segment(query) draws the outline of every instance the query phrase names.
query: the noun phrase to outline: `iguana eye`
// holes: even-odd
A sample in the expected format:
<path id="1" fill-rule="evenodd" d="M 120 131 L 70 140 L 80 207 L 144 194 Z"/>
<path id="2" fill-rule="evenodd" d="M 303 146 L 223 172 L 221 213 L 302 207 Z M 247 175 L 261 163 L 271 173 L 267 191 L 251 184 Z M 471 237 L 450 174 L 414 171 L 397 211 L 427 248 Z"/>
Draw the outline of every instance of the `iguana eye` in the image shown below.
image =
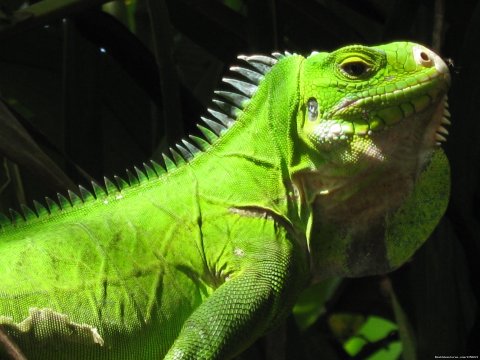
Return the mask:
<path id="1" fill-rule="evenodd" d="M 312 97 L 308 99 L 307 104 L 308 117 L 310 121 L 314 121 L 317 119 L 318 115 L 318 103 L 316 99 Z"/>
<path id="2" fill-rule="evenodd" d="M 340 68 L 344 74 L 348 75 L 349 77 L 353 77 L 357 78 L 362 76 L 366 74 L 370 71 L 371 67 L 369 64 L 357 58 L 358 59 L 352 60 L 348 60 L 340 64 Z"/>

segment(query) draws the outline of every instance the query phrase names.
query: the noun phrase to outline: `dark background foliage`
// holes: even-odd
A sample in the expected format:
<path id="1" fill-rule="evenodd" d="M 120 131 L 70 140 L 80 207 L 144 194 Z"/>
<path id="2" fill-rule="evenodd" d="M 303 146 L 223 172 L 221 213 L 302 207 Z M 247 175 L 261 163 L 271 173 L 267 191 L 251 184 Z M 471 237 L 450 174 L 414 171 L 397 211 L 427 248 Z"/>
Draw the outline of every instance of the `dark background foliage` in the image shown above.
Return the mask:
<path id="1" fill-rule="evenodd" d="M 452 195 L 448 212 L 430 239 L 407 265 L 387 276 L 338 280 L 326 292 L 325 287 L 313 290 L 305 296 L 306 302 L 319 304 L 309 314 L 309 328 L 302 330 L 302 319 L 290 317 L 280 329 L 260 340 L 241 357 L 245 359 L 365 359 L 401 339 L 404 359 L 433 359 L 435 355 L 479 355 L 480 327 L 478 304 L 480 299 L 479 180 L 480 122 L 477 115 L 480 96 L 478 61 L 480 57 L 480 1 L 422 0 L 133 0 L 107 2 L 100 0 L 52 0 L 34 1 L 0 0 L 0 153 L 3 157 L 0 173 L 0 208 L 4 213 L 10 208 L 19 209 L 21 204 L 82 184 L 87 187 L 92 179 L 101 180 L 103 175 L 124 174 L 124 169 L 152 158 L 158 159 L 162 151 L 186 134 L 197 133 L 195 125 L 210 102 L 213 91 L 238 54 L 265 53 L 281 50 L 307 54 L 312 50 L 330 50 L 352 43 L 374 44 L 396 40 L 411 40 L 428 45 L 453 62 L 453 83 L 449 98 L 453 125 L 445 148 L 452 165 Z M 342 344 L 372 315 L 391 320 L 398 327 L 375 341 L 370 339 L 357 355 L 348 354 Z M 390 352 L 375 359 L 395 359 Z"/>

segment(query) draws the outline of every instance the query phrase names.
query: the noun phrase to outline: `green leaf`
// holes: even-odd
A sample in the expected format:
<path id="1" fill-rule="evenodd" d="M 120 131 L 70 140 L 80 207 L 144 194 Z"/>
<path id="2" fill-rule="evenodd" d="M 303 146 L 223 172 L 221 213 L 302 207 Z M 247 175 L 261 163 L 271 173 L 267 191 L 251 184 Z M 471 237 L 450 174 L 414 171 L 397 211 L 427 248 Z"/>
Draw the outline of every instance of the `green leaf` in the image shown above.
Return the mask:
<path id="1" fill-rule="evenodd" d="M 392 341 L 391 339 L 395 337 L 390 334 L 397 330 L 397 326 L 392 322 L 377 316 L 369 316 L 364 324 L 360 328 L 356 334 L 344 343 L 344 348 L 349 355 L 354 356 L 358 355 L 358 358 L 372 360 L 390 360 L 397 359 L 400 355 L 402 351 L 402 344 L 398 341 Z M 372 352 L 374 352 L 370 355 L 367 355 Z"/>

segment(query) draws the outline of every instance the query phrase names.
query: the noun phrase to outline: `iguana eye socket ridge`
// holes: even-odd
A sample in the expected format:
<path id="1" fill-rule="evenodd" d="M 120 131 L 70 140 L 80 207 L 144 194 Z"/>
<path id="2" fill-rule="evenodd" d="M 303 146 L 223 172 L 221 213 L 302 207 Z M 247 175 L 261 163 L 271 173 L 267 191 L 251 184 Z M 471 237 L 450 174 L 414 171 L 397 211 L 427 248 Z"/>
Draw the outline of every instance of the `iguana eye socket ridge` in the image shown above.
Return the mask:
<path id="1" fill-rule="evenodd" d="M 307 104 L 308 118 L 310 121 L 314 121 L 317 120 L 318 114 L 318 104 L 317 100 L 313 97 L 312 97 L 308 99 Z"/>

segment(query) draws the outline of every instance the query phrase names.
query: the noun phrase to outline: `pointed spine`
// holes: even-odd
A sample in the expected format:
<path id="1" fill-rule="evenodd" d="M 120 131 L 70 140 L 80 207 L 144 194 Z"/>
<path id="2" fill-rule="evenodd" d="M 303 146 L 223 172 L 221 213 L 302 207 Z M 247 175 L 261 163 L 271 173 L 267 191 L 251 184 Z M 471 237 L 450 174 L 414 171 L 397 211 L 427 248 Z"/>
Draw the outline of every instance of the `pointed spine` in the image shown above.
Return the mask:
<path id="1" fill-rule="evenodd" d="M 114 180 L 116 181 L 117 185 L 118 188 L 120 192 L 129 187 L 131 186 L 122 178 L 116 175 L 114 175 Z"/>
<path id="2" fill-rule="evenodd" d="M 140 183 L 138 177 L 134 174 L 128 169 L 126 169 L 127 176 L 130 186 L 134 186 L 139 184 Z"/>
<path id="3" fill-rule="evenodd" d="M 228 91 L 224 91 L 218 90 L 219 91 L 215 91 L 215 94 L 231 102 L 232 104 L 241 109 L 244 109 L 247 104 L 250 100 L 250 98 L 238 93 Z"/>
<path id="4" fill-rule="evenodd" d="M 232 118 L 232 119 L 236 119 L 242 112 L 243 111 L 239 108 L 235 106 L 225 102 L 217 99 L 213 99 L 213 101 L 218 108 L 226 115 Z"/>
<path id="5" fill-rule="evenodd" d="M 275 53 L 272 53 L 273 58 L 274 57 L 278 60 L 279 60 L 285 57 L 285 55 L 278 52 L 273 52 Z"/>
<path id="6" fill-rule="evenodd" d="M 268 57 L 262 56 L 246 56 L 240 55 L 242 56 L 238 56 L 238 58 L 245 61 L 257 71 L 261 74 L 265 75 L 267 73 L 271 70 L 271 67 L 275 64 L 276 60 Z M 259 61 L 255 58 L 262 57 L 267 59 L 268 63 L 267 65 L 265 62 Z M 273 64 L 268 64 L 270 63 L 269 60 L 272 60 Z"/>
<path id="7" fill-rule="evenodd" d="M 60 206 L 53 200 L 51 198 L 47 197 L 45 197 L 45 199 L 49 213 L 51 214 L 57 212 L 61 210 Z"/>
<path id="8" fill-rule="evenodd" d="M 211 144 L 217 139 L 218 139 L 218 135 L 217 135 L 209 129 L 199 124 L 197 124 L 197 126 L 204 136 L 207 141 Z"/>
<path id="9" fill-rule="evenodd" d="M 68 190 L 68 195 L 70 199 L 71 204 L 73 207 L 77 206 L 84 203 L 80 196 L 76 193 L 70 190 Z"/>
<path id="10" fill-rule="evenodd" d="M 142 170 L 135 166 L 134 165 L 134 169 L 136 173 L 136 177 L 138 178 L 140 183 L 144 183 L 148 181 L 148 177 L 147 176 Z"/>
<path id="11" fill-rule="evenodd" d="M 176 151 L 172 148 L 169 148 L 169 150 L 172 155 L 172 157 L 177 167 L 178 167 L 184 164 L 185 163 L 185 159 Z"/>
<path id="12" fill-rule="evenodd" d="M 222 124 L 217 123 L 217 122 L 205 117 L 201 117 L 201 118 L 217 136 L 219 136 L 223 133 L 224 133 L 227 128 L 227 127 Z"/>
<path id="13" fill-rule="evenodd" d="M 21 204 L 21 208 L 22 210 L 23 216 L 25 219 L 27 221 L 38 217 L 36 213 L 29 207 L 23 204 Z"/>
<path id="14" fill-rule="evenodd" d="M 112 181 L 106 177 L 104 177 L 104 181 L 105 187 L 107 194 L 108 195 L 114 194 L 118 192 L 118 189 Z"/>
<path id="15" fill-rule="evenodd" d="M 217 119 L 226 127 L 230 127 L 234 124 L 235 120 L 226 115 L 220 112 L 216 111 L 212 109 L 208 109 L 208 112 Z"/>
<path id="16" fill-rule="evenodd" d="M 154 169 L 145 163 L 143 163 L 143 165 L 147 178 L 150 180 L 157 178 L 158 178 L 158 175 Z"/>
<path id="17" fill-rule="evenodd" d="M 99 184 L 94 181 L 91 181 L 91 183 L 93 191 L 95 198 L 102 198 L 106 197 L 107 194 L 105 190 Z"/>
<path id="18" fill-rule="evenodd" d="M 189 138 L 199 147 L 201 151 L 205 151 L 210 147 L 210 143 L 205 140 L 204 139 L 193 135 L 189 135 Z"/>
<path id="19" fill-rule="evenodd" d="M 162 155 L 165 165 L 166 171 L 169 172 L 175 169 L 176 169 L 177 166 L 176 165 L 167 155 L 163 154 Z"/>
<path id="20" fill-rule="evenodd" d="M 15 210 L 10 208 L 9 211 L 11 217 L 12 223 L 17 224 L 19 224 L 25 222 L 25 219 L 22 214 L 21 214 Z"/>
<path id="21" fill-rule="evenodd" d="M 257 89 L 257 85 L 252 84 L 239 80 L 228 78 L 223 78 L 223 82 L 229 84 L 235 88 L 242 93 L 250 98 L 253 96 Z"/>
<path id="22" fill-rule="evenodd" d="M 159 177 L 163 174 L 166 173 L 166 169 L 164 168 L 159 164 L 155 161 L 154 160 L 150 160 L 150 162 L 154 171 L 155 171 L 158 177 Z"/>
<path id="23" fill-rule="evenodd" d="M 58 203 L 60 207 L 62 210 L 67 209 L 71 207 L 72 207 L 72 205 L 68 199 L 61 194 L 59 193 L 57 193 Z"/>
<path id="24" fill-rule="evenodd" d="M 230 70 L 237 73 L 241 75 L 251 82 L 252 84 L 257 85 L 258 85 L 263 78 L 263 75 L 258 73 L 258 72 L 238 66 L 234 66 L 230 68 Z"/>
<path id="25" fill-rule="evenodd" d="M 182 139 L 182 142 L 188 150 L 192 155 L 192 158 L 196 154 L 201 152 L 201 150 L 186 140 L 184 139 Z"/>
<path id="26" fill-rule="evenodd" d="M 93 194 L 91 192 L 81 185 L 78 186 L 80 193 L 80 194 L 84 203 L 91 200 L 94 200 L 95 198 Z"/>
<path id="27" fill-rule="evenodd" d="M 237 57 L 242 60 L 246 61 L 251 64 L 254 63 L 259 63 L 265 65 L 269 67 L 269 69 L 276 64 L 278 60 L 272 57 L 267 56 L 263 55 L 253 55 L 249 56 L 241 55 Z"/>
<path id="28" fill-rule="evenodd" d="M 50 213 L 49 212 L 45 206 L 39 202 L 35 200 L 33 200 L 33 203 L 35 211 L 36 212 L 38 217 L 41 217 L 46 215 Z"/>
<path id="29" fill-rule="evenodd" d="M 193 158 L 193 154 L 180 144 L 176 144 L 175 146 L 179 151 L 181 155 L 187 162 Z"/>

